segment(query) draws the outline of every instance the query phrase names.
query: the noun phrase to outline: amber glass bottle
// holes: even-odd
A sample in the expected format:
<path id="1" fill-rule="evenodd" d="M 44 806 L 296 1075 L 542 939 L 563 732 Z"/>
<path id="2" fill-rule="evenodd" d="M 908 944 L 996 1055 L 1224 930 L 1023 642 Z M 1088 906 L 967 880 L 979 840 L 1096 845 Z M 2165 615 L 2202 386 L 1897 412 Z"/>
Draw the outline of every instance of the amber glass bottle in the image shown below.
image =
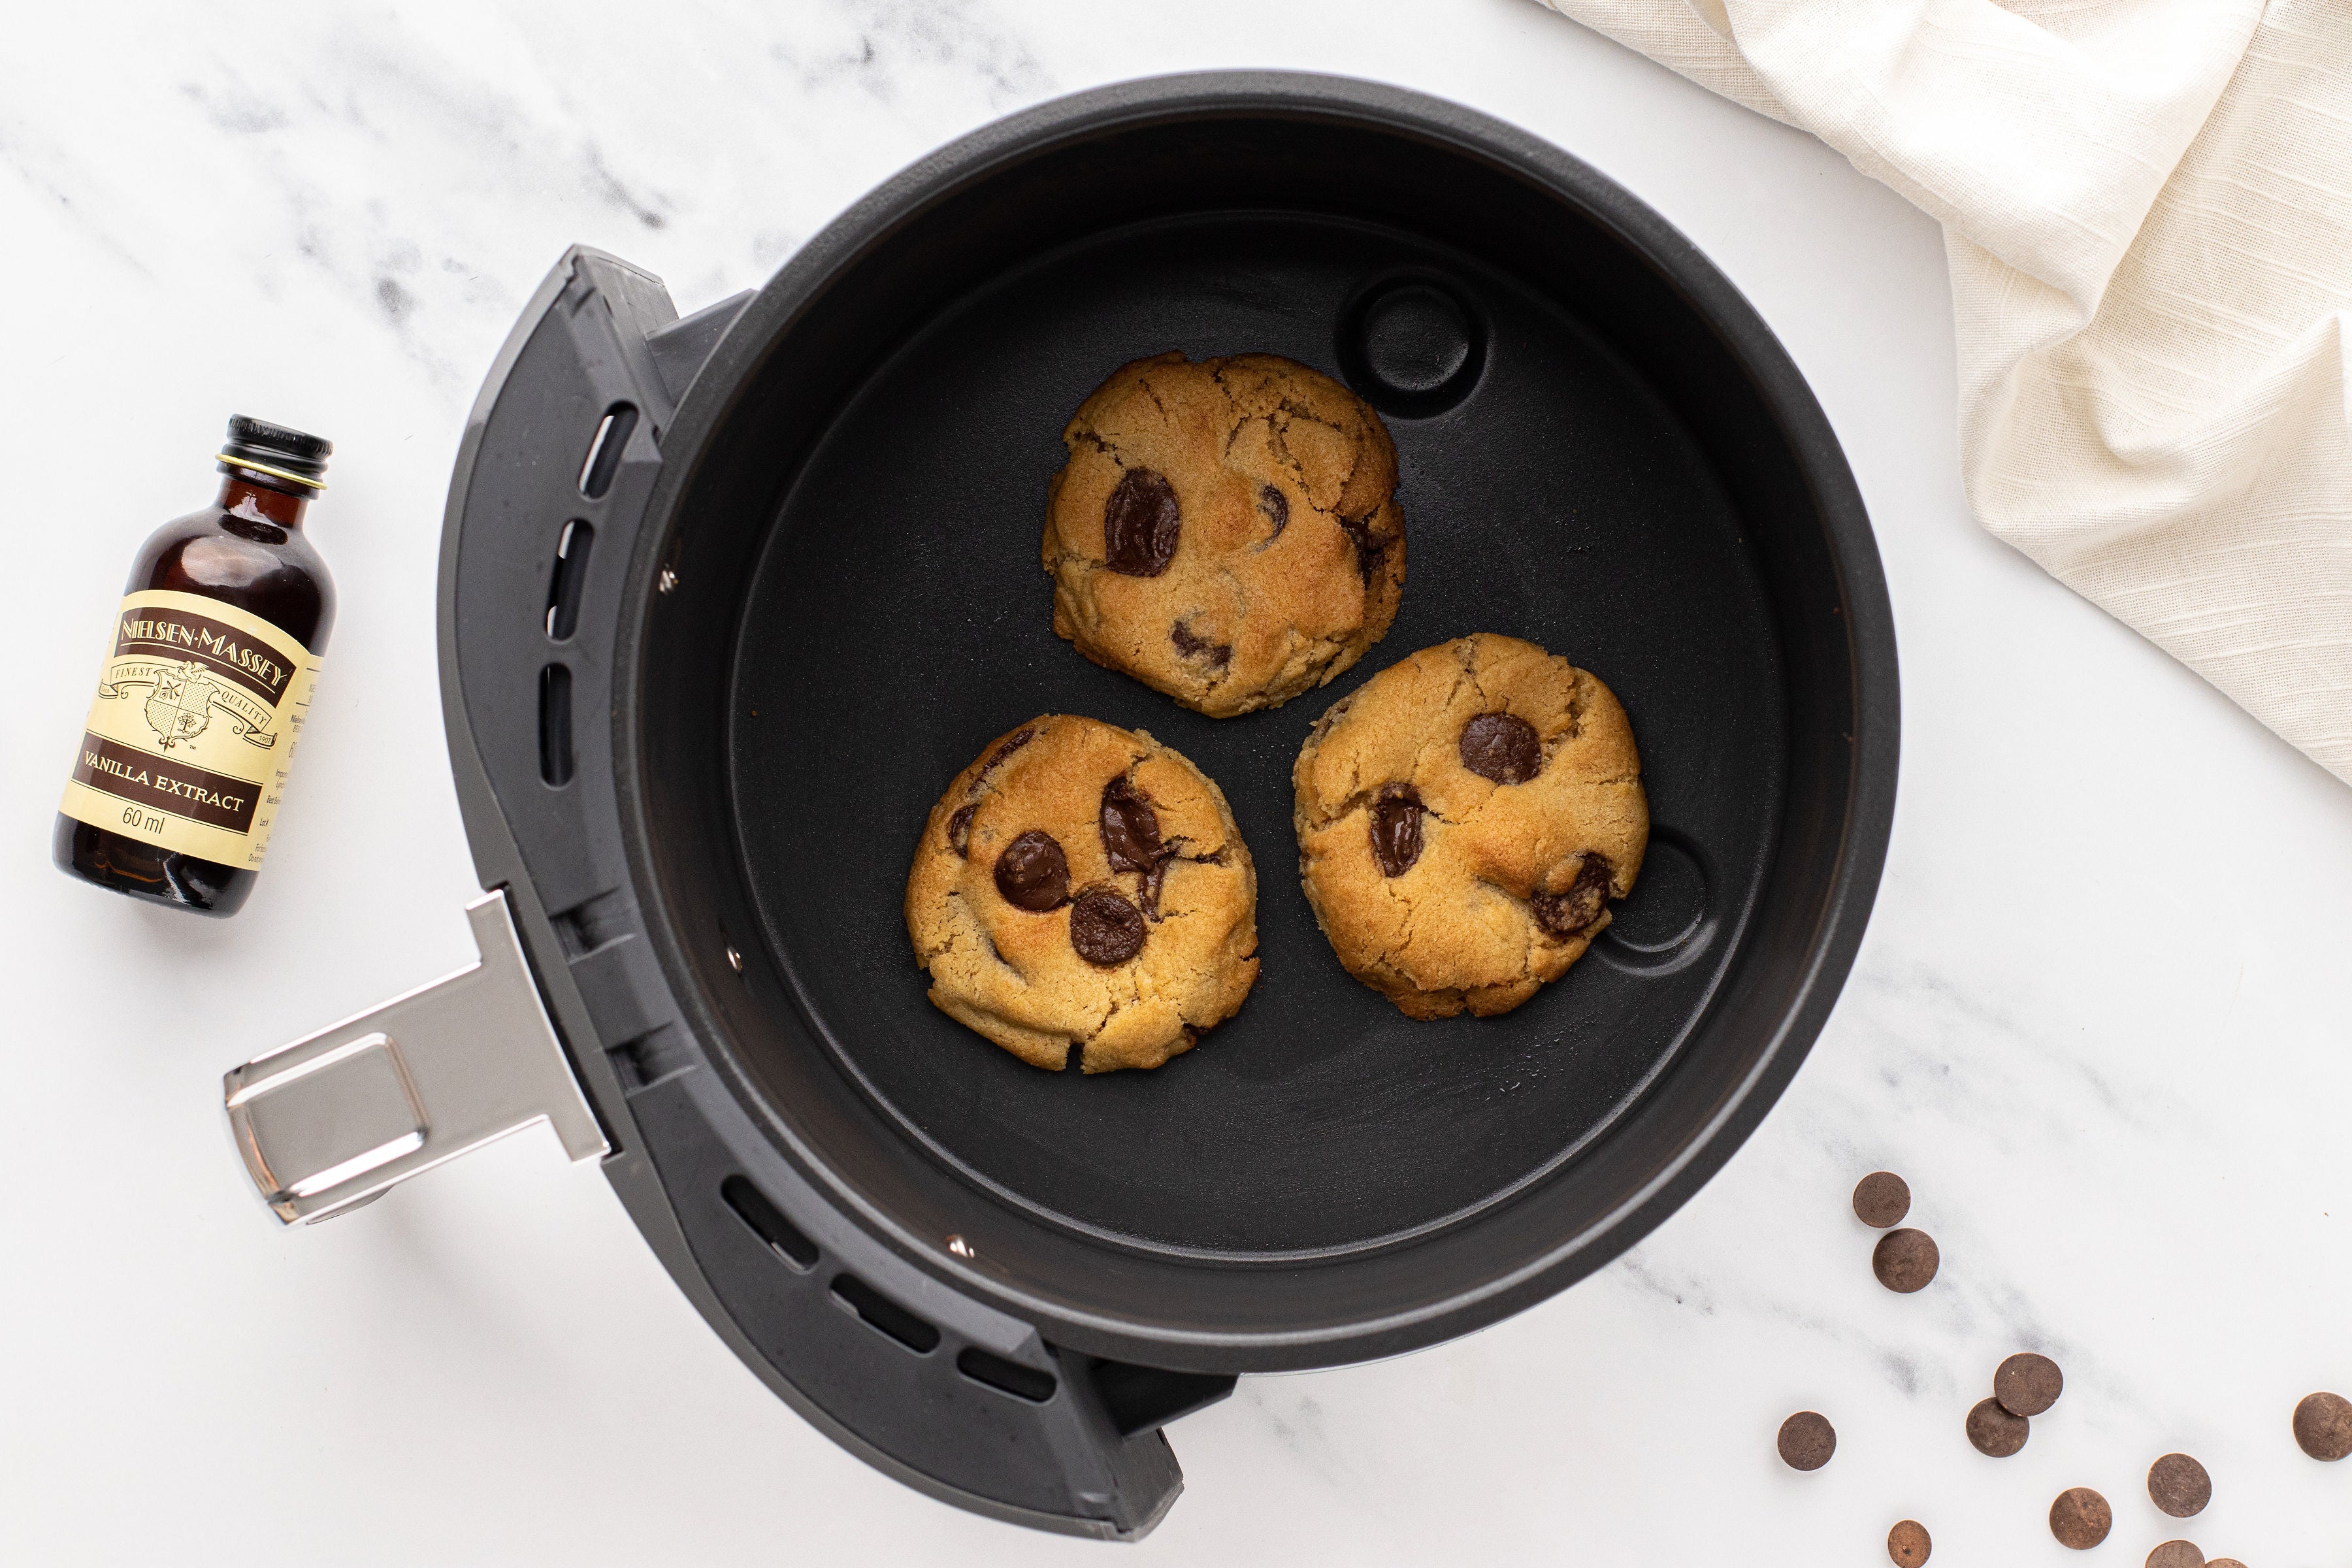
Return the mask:
<path id="1" fill-rule="evenodd" d="M 301 527 L 333 447 L 329 440 L 237 416 L 216 461 L 225 477 L 215 505 L 166 523 L 147 539 L 132 565 L 53 836 L 53 856 L 59 868 L 105 889 L 215 918 L 235 914 L 250 894 L 275 819 L 335 610 L 331 577 Z"/>

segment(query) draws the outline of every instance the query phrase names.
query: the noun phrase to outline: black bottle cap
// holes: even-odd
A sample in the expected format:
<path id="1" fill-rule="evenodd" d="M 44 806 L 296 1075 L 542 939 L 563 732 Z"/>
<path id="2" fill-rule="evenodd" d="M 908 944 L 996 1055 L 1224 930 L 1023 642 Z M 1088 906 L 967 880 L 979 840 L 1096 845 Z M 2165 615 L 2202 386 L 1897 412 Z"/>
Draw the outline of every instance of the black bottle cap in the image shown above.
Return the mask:
<path id="1" fill-rule="evenodd" d="M 226 444 L 217 459 L 223 468 L 246 468 L 268 479 L 289 482 L 310 493 L 324 489 L 321 478 L 333 447 L 331 440 L 239 415 L 229 419 Z"/>

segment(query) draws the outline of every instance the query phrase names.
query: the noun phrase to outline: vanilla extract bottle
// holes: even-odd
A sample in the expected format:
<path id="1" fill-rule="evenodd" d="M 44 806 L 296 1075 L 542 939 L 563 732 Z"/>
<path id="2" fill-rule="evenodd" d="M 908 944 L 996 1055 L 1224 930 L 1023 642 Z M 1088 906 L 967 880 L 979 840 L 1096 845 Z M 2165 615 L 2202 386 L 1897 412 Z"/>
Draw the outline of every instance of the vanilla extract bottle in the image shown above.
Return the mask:
<path id="1" fill-rule="evenodd" d="M 132 565 L 54 830 L 53 857 L 60 870 L 125 895 L 213 917 L 233 916 L 247 900 L 271 835 L 335 610 L 334 588 L 325 564 L 302 531 L 308 502 L 321 490 L 331 441 L 240 416 L 232 418 L 216 464 L 225 477 L 214 505 L 164 524 L 146 540 Z"/>

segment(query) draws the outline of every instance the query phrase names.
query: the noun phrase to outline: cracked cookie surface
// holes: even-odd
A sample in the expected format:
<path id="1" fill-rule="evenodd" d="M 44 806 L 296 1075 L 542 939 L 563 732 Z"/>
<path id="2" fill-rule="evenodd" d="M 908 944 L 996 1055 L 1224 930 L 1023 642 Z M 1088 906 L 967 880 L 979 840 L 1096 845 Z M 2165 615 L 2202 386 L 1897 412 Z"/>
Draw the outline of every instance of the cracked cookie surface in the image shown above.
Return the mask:
<path id="1" fill-rule="evenodd" d="M 1647 844 L 1648 814 L 1626 712 L 1601 680 L 1528 641 L 1481 633 L 1420 651 L 1379 674 L 1322 715 L 1294 764 L 1295 817 L 1304 891 L 1345 968 L 1415 1019 L 1509 1012 L 1568 970 L 1610 921 L 1608 903 L 1631 892 Z"/>
<path id="2" fill-rule="evenodd" d="M 1289 359 L 1257 353 L 1192 362 L 1173 352 L 1120 367 L 1082 404 L 1064 433 L 1070 457 L 1050 489 L 1042 560 L 1055 581 L 1054 630 L 1096 663 L 1128 673 L 1198 711 L 1219 718 L 1276 705 L 1349 668 L 1394 621 L 1405 574 L 1405 542 L 1394 447 L 1375 412 L 1337 382 Z"/>
<path id="3" fill-rule="evenodd" d="M 919 964 L 929 973 L 934 1005 L 1033 1066 L 1060 1071 L 1076 1057 L 1086 1073 L 1160 1066 L 1239 1008 L 1257 976 L 1255 867 L 1221 791 L 1185 758 L 1149 736 L 1075 715 L 1044 715 L 996 739 L 959 775 L 929 814 L 908 879 L 904 914 Z"/>

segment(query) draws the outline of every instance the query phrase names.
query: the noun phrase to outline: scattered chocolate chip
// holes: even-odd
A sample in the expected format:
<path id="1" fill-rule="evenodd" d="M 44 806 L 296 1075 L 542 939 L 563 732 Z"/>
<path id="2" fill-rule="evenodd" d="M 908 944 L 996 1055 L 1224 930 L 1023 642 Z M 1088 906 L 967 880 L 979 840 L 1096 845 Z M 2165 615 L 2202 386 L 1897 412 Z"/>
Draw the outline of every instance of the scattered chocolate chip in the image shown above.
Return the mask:
<path id="1" fill-rule="evenodd" d="M 1372 532 L 1368 520 L 1353 520 L 1339 518 L 1338 521 L 1355 547 L 1360 577 L 1368 584 L 1388 547 L 1388 541 L 1378 539 Z"/>
<path id="2" fill-rule="evenodd" d="M 1044 830 L 1029 830 L 1014 839 L 1000 853 L 994 868 L 994 880 L 1001 895 L 1015 907 L 1033 912 L 1045 912 L 1056 909 L 1068 900 L 1068 869 L 1066 855 L 1057 841 Z"/>
<path id="3" fill-rule="evenodd" d="M 2061 1493 L 2050 1508 L 2049 1525 L 2059 1543 L 2073 1550 L 2087 1550 L 2105 1541 L 2113 1523 L 2111 1508 L 2102 1495 L 2090 1488 L 2076 1487 Z"/>
<path id="4" fill-rule="evenodd" d="M 1228 666 L 1233 650 L 1231 645 L 1214 643 L 1195 636 L 1185 623 L 1179 621 L 1171 626 L 1171 640 L 1183 658 L 1201 658 L 1210 668 L 1221 669 Z"/>
<path id="5" fill-rule="evenodd" d="M 2174 1518 L 2190 1518 L 2202 1511 L 2211 1500 L 2211 1478 L 2200 1461 L 2186 1454 L 2171 1453 L 2160 1457 L 2151 1468 L 2147 1481 L 2151 1500 L 2163 1512 Z"/>
<path id="6" fill-rule="evenodd" d="M 2030 1435 L 2030 1422 L 2005 1410 L 1996 1399 L 1986 1398 L 1970 1409 L 1966 1420 L 1966 1433 L 1971 1445 L 1983 1454 L 1996 1458 L 2011 1457 L 2024 1447 Z"/>
<path id="7" fill-rule="evenodd" d="M 992 752 L 982 763 L 979 773 L 974 780 L 975 785 L 1010 756 L 1034 738 L 1035 730 L 1024 727 L 1007 737 Z"/>
<path id="8" fill-rule="evenodd" d="M 1106 564 L 1113 572 L 1138 577 L 1156 577 L 1166 571 L 1176 551 L 1181 530 L 1180 508 L 1174 489 L 1162 475 L 1146 467 L 1127 469 L 1106 501 L 1104 518 Z"/>
<path id="9" fill-rule="evenodd" d="M 1787 1417 L 1780 1428 L 1777 1440 L 1780 1456 L 1790 1468 L 1801 1471 L 1814 1471 L 1827 1464 L 1836 1449 L 1836 1435 L 1830 1422 L 1817 1412 L 1802 1411 Z"/>
<path id="10" fill-rule="evenodd" d="M 1901 1568 L 1918 1568 L 1928 1561 L 1933 1547 L 1927 1530 L 1916 1521 L 1905 1520 L 1895 1525 L 1890 1531 L 1886 1542 L 1889 1558 Z"/>
<path id="11" fill-rule="evenodd" d="M 2292 1425 L 2296 1442 L 2308 1456 L 2325 1461 L 2338 1461 L 2352 1454 L 2352 1403 L 2335 1394 L 2323 1392 L 2309 1394 L 2296 1405 Z"/>
<path id="12" fill-rule="evenodd" d="M 1110 780 L 1104 787 L 1099 806 L 1098 826 L 1111 869 L 1117 873 L 1149 871 L 1163 854 L 1157 816 L 1148 796 L 1122 775 Z"/>
<path id="13" fill-rule="evenodd" d="M 947 837 L 950 847 L 959 857 L 968 858 L 970 833 L 972 820 L 977 809 L 977 803 L 961 806 L 951 816 L 947 826 Z"/>
<path id="14" fill-rule="evenodd" d="M 2028 1417 L 2042 1415 L 2056 1403 L 2064 1387 L 2062 1371 L 2050 1358 L 2032 1352 L 2019 1352 L 2005 1359 L 1997 1368 L 1993 1383 L 1995 1398 L 2012 1414 Z"/>
<path id="15" fill-rule="evenodd" d="M 1477 714 L 1465 725 L 1456 746 L 1464 767 L 1497 784 L 1518 784 L 1535 777 L 1544 763 L 1539 739 L 1533 726 L 1514 714 L 1498 711 Z"/>
<path id="16" fill-rule="evenodd" d="M 1392 783 L 1381 787 L 1369 812 L 1371 853 L 1385 878 L 1401 876 L 1415 863 L 1423 851 L 1422 815 L 1425 808 L 1412 785 Z"/>
<path id="17" fill-rule="evenodd" d="M 1548 933 L 1562 939 L 1582 932 L 1601 917 L 1611 889 L 1612 871 L 1609 859 L 1597 852 L 1587 853 L 1570 889 L 1562 894 L 1537 894 L 1531 901 L 1538 922 Z"/>
<path id="18" fill-rule="evenodd" d="M 1082 959 L 1097 967 L 1110 968 L 1126 963 L 1140 951 L 1147 938 L 1144 915 L 1118 891 L 1098 887 L 1080 895 L 1071 909 L 1069 931 L 1071 944 Z"/>
<path id="19" fill-rule="evenodd" d="M 1888 1172 L 1877 1172 L 1866 1176 L 1857 1184 L 1853 1195 L 1853 1212 L 1864 1223 L 1874 1228 L 1885 1229 L 1897 1225 L 1908 1213 L 1911 1198 L 1907 1184 L 1899 1176 Z"/>
<path id="20" fill-rule="evenodd" d="M 1257 507 L 1268 519 L 1273 526 L 1269 540 L 1279 536 L 1286 526 L 1289 516 L 1289 508 L 1286 497 L 1272 484 L 1262 484 L 1258 495 Z"/>
<path id="21" fill-rule="evenodd" d="M 2161 1543 L 2152 1550 L 2146 1560 L 2145 1568 L 2208 1568 L 2207 1562 L 2200 1550 L 2192 1543 L 2182 1540 L 2175 1540 Z"/>
<path id="22" fill-rule="evenodd" d="M 1923 1289 L 1935 1279 L 1939 1267 L 1939 1253 L 1935 1242 L 1927 1233 L 1911 1227 L 1889 1231 L 1877 1244 L 1873 1252 L 1873 1269 L 1879 1281 L 1890 1290 L 1908 1294 Z"/>

